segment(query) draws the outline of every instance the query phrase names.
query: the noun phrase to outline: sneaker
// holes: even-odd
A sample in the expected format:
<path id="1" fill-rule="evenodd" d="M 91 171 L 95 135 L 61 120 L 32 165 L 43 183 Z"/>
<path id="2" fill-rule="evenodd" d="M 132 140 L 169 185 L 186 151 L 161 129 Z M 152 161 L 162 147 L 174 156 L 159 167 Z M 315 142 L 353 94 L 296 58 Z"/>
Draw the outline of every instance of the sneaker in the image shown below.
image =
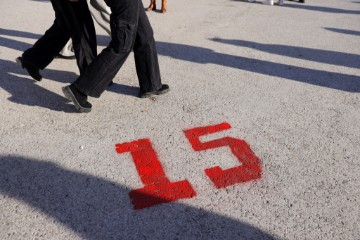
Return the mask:
<path id="1" fill-rule="evenodd" d="M 265 0 L 261 3 L 268 5 L 274 5 L 274 0 Z"/>
<path id="2" fill-rule="evenodd" d="M 40 73 L 39 72 L 39 68 L 36 67 L 31 64 L 26 62 L 22 57 L 19 57 L 15 59 L 15 60 L 18 65 L 24 69 L 26 69 L 28 73 L 33 79 L 37 81 L 41 81 L 42 79 L 42 77 Z"/>
<path id="3" fill-rule="evenodd" d="M 75 108 L 81 112 L 86 113 L 91 111 L 92 105 L 87 100 L 87 96 L 78 91 L 74 86 L 70 85 L 62 88 L 62 90 L 66 98 L 74 103 Z"/>
<path id="4" fill-rule="evenodd" d="M 284 4 L 284 0 L 279 0 L 278 3 L 278 5 L 283 6 Z"/>
<path id="5" fill-rule="evenodd" d="M 140 92 L 138 95 L 139 98 L 148 98 L 154 95 L 161 95 L 166 93 L 170 91 L 169 86 L 166 84 L 162 84 L 161 88 L 159 90 L 150 92 L 146 92 L 144 93 Z"/>
<path id="6" fill-rule="evenodd" d="M 305 3 L 305 0 L 299 0 L 300 3 Z"/>
<path id="7" fill-rule="evenodd" d="M 55 58 L 62 59 L 71 60 L 76 59 L 76 56 L 75 55 L 71 55 L 69 56 L 63 55 L 59 53 L 55 56 Z"/>

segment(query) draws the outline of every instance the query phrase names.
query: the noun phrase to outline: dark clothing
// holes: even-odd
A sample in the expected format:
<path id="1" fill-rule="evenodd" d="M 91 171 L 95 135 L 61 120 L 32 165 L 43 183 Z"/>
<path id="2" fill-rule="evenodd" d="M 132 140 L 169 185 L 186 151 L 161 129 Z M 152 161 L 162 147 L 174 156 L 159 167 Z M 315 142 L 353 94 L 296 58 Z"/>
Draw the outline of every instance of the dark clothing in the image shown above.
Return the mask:
<path id="1" fill-rule="evenodd" d="M 112 12 L 110 18 L 111 32 L 111 41 L 108 47 L 104 49 L 84 72 L 73 84 L 78 90 L 87 95 L 93 97 L 99 97 L 101 95 L 118 72 L 133 49 L 134 52 L 136 69 L 140 86 L 140 92 L 150 92 L 160 89 L 162 85 L 160 77 L 160 73 L 155 42 L 152 29 L 149 21 L 147 17 L 141 0 L 105 0 L 106 4 L 110 7 Z"/>
<path id="2" fill-rule="evenodd" d="M 45 33 L 34 45 L 33 47 L 25 51 L 22 56 L 25 62 L 27 62 L 40 69 L 44 69 L 47 65 L 51 63 L 54 58 L 61 50 L 71 37 L 73 41 L 74 50 L 80 72 L 82 72 L 92 61 L 96 57 L 97 51 L 96 38 L 96 34 L 92 18 L 89 10 L 86 1 L 81 0 L 78 2 L 71 3 L 67 0 L 51 0 L 52 5 L 55 12 L 55 20 L 52 26 Z"/>

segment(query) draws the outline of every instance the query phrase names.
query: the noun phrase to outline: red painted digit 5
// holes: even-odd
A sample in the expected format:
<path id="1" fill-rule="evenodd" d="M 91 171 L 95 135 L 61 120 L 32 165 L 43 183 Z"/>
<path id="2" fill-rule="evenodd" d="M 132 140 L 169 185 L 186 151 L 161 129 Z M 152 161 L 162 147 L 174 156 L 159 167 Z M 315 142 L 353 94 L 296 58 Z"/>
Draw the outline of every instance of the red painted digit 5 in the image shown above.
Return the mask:
<path id="1" fill-rule="evenodd" d="M 199 138 L 204 135 L 222 131 L 232 127 L 227 123 L 222 123 L 217 125 L 212 126 L 200 127 L 187 130 L 184 131 L 185 134 L 195 151 L 202 151 L 227 146 L 229 147 L 234 155 L 242 165 L 234 168 L 223 170 L 218 166 L 204 170 L 207 176 L 208 176 L 217 188 L 223 188 L 238 183 L 245 182 L 261 178 L 261 173 L 260 160 L 252 151 L 247 143 L 242 140 L 230 137 L 226 137 L 206 142 L 201 142 Z"/>
<path id="2" fill-rule="evenodd" d="M 140 139 L 140 140 L 116 145 L 116 152 L 121 153 L 130 152 L 142 182 L 145 186 L 142 188 L 132 190 L 129 194 L 135 209 L 140 209 L 152 206 L 157 204 L 175 201 L 184 198 L 190 198 L 196 196 L 195 191 L 187 180 L 184 180 L 176 182 L 172 182 L 167 178 L 155 151 L 152 147 L 151 143 L 149 139 Z"/>

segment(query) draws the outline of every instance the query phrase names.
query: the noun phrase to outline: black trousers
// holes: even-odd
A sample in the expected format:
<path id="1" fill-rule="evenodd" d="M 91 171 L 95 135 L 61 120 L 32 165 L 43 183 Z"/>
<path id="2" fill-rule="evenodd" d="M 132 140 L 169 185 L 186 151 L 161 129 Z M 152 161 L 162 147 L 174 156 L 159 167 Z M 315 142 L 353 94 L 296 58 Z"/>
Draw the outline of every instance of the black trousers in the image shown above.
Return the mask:
<path id="1" fill-rule="evenodd" d="M 160 73 L 155 42 L 151 26 L 146 14 L 141 0 L 105 0 L 106 4 L 111 8 L 112 13 L 110 18 L 111 36 L 111 41 L 108 47 L 103 50 L 90 65 L 73 84 L 78 90 L 87 95 L 93 97 L 100 97 L 100 96 L 118 72 L 132 50 L 134 51 L 136 70 L 139 82 L 141 92 L 148 92 L 160 89 L 162 85 L 160 77 Z"/>
<path id="2" fill-rule="evenodd" d="M 54 58 L 62 49 L 71 37 L 73 41 L 73 45 L 78 67 L 81 74 L 90 64 L 93 61 L 97 54 L 96 34 L 95 29 L 91 15 L 85 0 L 82 0 L 78 2 L 71 3 L 67 0 L 51 0 L 52 5 L 55 12 L 55 19 L 53 24 L 37 42 L 33 46 L 33 47 L 25 51 L 22 56 L 25 62 L 28 62 L 40 69 L 44 69 L 47 65 L 51 63 Z"/>

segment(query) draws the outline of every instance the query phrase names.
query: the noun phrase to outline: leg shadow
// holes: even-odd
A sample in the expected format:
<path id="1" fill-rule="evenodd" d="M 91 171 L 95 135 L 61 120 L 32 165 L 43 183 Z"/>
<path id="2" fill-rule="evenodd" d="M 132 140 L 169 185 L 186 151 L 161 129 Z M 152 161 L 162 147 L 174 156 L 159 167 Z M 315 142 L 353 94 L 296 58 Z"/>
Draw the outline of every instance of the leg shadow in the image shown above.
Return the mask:
<path id="1" fill-rule="evenodd" d="M 349 30 L 345 29 L 331 28 L 324 28 L 324 29 L 338 33 L 347 34 L 349 35 L 360 36 L 360 31 Z"/>
<path id="2" fill-rule="evenodd" d="M 358 76 L 312 69 L 271 62 L 226 54 L 216 52 L 210 49 L 179 44 L 163 42 L 157 42 L 158 50 L 159 54 L 165 56 L 186 61 L 194 62 L 202 64 L 214 64 L 243 70 L 286 79 L 338 90 L 350 92 L 360 92 L 360 80 Z"/>
<path id="3" fill-rule="evenodd" d="M 121 84 L 116 83 L 112 83 L 114 84 L 107 88 L 107 91 L 119 94 L 131 96 L 137 96 L 138 93 L 140 89 L 139 87 L 129 86 Z"/>
<path id="4" fill-rule="evenodd" d="M 66 98 L 47 90 L 39 85 L 42 83 L 38 83 L 32 79 L 16 76 L 17 74 L 21 74 L 27 75 L 27 72 L 19 67 L 16 63 L 0 59 L 0 64 L 1 68 L 0 77 L 1 77 L 0 86 L 2 88 L 11 94 L 9 98 L 10 101 L 16 103 L 29 106 L 37 106 L 48 109 L 56 111 L 62 111 L 70 113 L 76 112 L 72 105 L 66 104 L 68 101 Z M 62 72 L 51 70 L 52 74 L 59 76 L 59 75 L 64 76 Z M 72 75 L 72 73 L 68 73 L 68 75 Z"/>
<path id="5" fill-rule="evenodd" d="M 213 38 L 209 40 L 221 43 L 250 48 L 269 53 L 290 57 L 308 60 L 323 63 L 336 65 L 354 68 L 360 68 L 360 55 L 339 52 L 326 50 L 314 49 L 299 47 L 282 45 L 274 44 L 264 44 L 242 40 L 241 40 Z"/>
<path id="6" fill-rule="evenodd" d="M 314 11 L 330 13 L 341 14 L 360 14 L 360 11 L 358 10 L 350 10 L 344 9 L 332 8 L 321 6 L 316 6 L 300 4 L 285 4 L 283 7 L 300 9 Z"/>

